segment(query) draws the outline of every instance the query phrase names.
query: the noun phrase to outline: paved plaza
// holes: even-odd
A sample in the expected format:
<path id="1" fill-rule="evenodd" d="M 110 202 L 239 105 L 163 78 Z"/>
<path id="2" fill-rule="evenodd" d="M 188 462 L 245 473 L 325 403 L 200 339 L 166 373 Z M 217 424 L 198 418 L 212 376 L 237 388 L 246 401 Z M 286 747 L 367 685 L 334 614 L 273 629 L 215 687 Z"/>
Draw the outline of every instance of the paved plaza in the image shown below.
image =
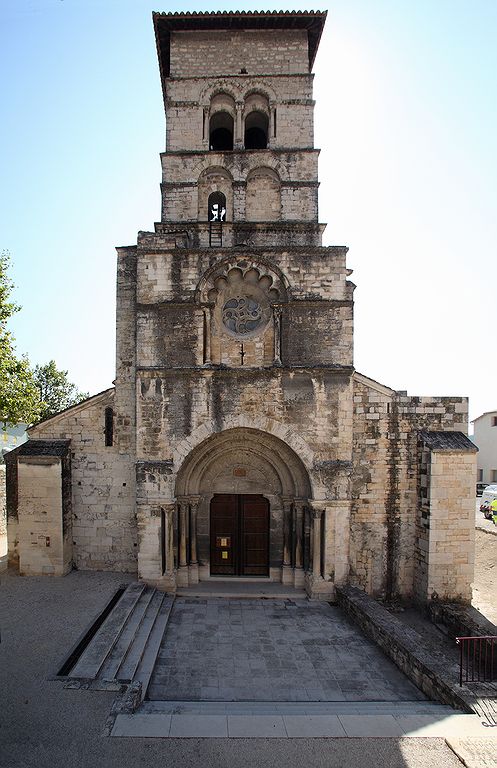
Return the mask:
<path id="1" fill-rule="evenodd" d="M 300 599 L 290 600 L 176 598 L 149 688 L 148 698 L 152 700 L 223 701 L 302 701 L 417 701 L 425 699 L 423 694 L 334 606 Z"/>

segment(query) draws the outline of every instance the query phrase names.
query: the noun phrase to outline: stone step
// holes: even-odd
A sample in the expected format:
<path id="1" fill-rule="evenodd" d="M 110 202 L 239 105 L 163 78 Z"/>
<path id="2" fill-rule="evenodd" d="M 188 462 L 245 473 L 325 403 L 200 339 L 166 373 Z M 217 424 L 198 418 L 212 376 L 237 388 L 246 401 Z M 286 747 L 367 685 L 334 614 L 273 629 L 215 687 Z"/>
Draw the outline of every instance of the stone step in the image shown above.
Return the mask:
<path id="1" fill-rule="evenodd" d="M 170 715 L 174 714 L 197 715 L 301 715 L 362 715 L 366 716 L 385 715 L 407 716 L 412 715 L 429 715 L 441 717 L 457 714 L 455 710 L 448 706 L 428 701 L 407 701 L 385 702 L 381 701 L 361 702 L 315 702 L 247 701 L 232 702 L 204 701 L 144 701 L 140 707 L 139 712 L 143 714 L 159 714 Z"/>
<path id="2" fill-rule="evenodd" d="M 139 583 L 132 583 L 127 588 L 118 602 L 97 632 L 70 672 L 68 677 L 87 680 L 93 680 L 97 678 L 101 669 L 121 634 L 130 616 L 144 591 L 147 589 L 146 585 Z"/>
<path id="3" fill-rule="evenodd" d="M 116 679 L 123 682 L 128 682 L 134 679 L 139 665 L 142 659 L 151 632 L 163 602 L 164 594 L 155 590 L 152 595 L 132 643 L 116 674 Z"/>
<path id="4" fill-rule="evenodd" d="M 147 640 L 142 656 L 135 673 L 133 680 L 142 684 L 142 699 L 145 698 L 149 684 L 160 648 L 162 639 L 166 629 L 170 613 L 174 602 L 174 598 L 165 594 L 161 596 L 161 602 L 157 612 L 156 617 Z"/>
<path id="5" fill-rule="evenodd" d="M 496 738 L 477 716 L 451 713 L 411 714 L 368 714 L 344 713 L 319 715 L 250 713 L 242 714 L 187 714 L 143 713 L 140 708 L 135 714 L 117 714 L 110 737 L 187 738 L 306 738 L 364 738 L 441 738 L 459 741 L 464 738 L 466 744 L 477 740 L 478 748 L 476 754 L 473 747 L 466 751 L 466 757 L 472 758 L 463 764 L 485 766 L 494 765 Z"/>
<path id="6" fill-rule="evenodd" d="M 155 594 L 155 590 L 150 587 L 146 587 L 143 591 L 128 618 L 118 638 L 113 646 L 111 653 L 108 655 L 99 672 L 98 677 L 103 680 L 122 680 L 120 670 L 131 650 L 137 647 L 140 657 L 149 634 L 140 633 L 140 629 L 149 606 Z"/>

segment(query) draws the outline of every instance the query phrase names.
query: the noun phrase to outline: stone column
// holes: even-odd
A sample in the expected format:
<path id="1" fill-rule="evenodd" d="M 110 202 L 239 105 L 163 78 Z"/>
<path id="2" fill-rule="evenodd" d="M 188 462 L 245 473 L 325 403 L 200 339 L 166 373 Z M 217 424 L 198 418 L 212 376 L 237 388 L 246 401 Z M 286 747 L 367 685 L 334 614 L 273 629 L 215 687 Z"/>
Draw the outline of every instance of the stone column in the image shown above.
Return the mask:
<path id="1" fill-rule="evenodd" d="M 283 554 L 282 577 L 282 583 L 287 584 L 293 584 L 293 574 L 291 565 L 292 559 L 291 555 L 292 533 L 292 499 L 283 499 Z"/>
<path id="2" fill-rule="evenodd" d="M 179 566 L 177 576 L 177 580 L 178 586 L 188 586 L 187 543 L 187 523 L 189 503 L 187 499 L 183 498 L 178 499 L 178 517 L 179 539 Z"/>
<path id="3" fill-rule="evenodd" d="M 208 150 L 210 142 L 209 129 L 209 111 L 208 107 L 204 107 L 203 114 L 203 139 L 202 143 L 204 149 Z"/>
<path id="4" fill-rule="evenodd" d="M 244 140 L 243 133 L 242 116 L 244 105 L 243 101 L 237 101 L 236 104 L 235 129 L 234 144 L 234 148 L 242 148 Z"/>
<path id="5" fill-rule="evenodd" d="M 274 332 L 274 365 L 281 366 L 281 324 L 282 306 L 273 306 Z"/>
<path id="6" fill-rule="evenodd" d="M 175 504 L 171 503 L 162 506 L 164 513 L 164 518 L 165 528 L 164 537 L 165 553 L 164 551 L 165 566 L 164 573 L 171 574 L 174 572 L 174 531 L 173 533 L 174 523 L 173 518 L 175 510 Z"/>
<path id="7" fill-rule="evenodd" d="M 193 496 L 189 498 L 190 506 L 190 554 L 189 577 L 189 584 L 197 584 L 199 580 L 198 569 L 197 542 L 197 520 L 198 508 L 201 500 L 201 496 Z"/>
<path id="8" fill-rule="evenodd" d="M 309 570 L 306 574 L 305 585 L 307 593 L 311 599 L 332 599 L 334 595 L 334 589 L 333 582 L 324 578 L 322 572 L 322 563 L 323 516 L 326 505 L 326 501 L 312 503 L 310 510 L 312 519 L 311 537 L 312 545 L 312 552 L 310 566 Z"/>
<path id="9" fill-rule="evenodd" d="M 174 592 L 176 588 L 176 572 L 174 558 L 174 517 L 176 510 L 176 504 L 172 502 L 170 503 L 163 503 L 161 507 L 163 511 L 163 522 L 164 528 L 162 540 L 164 548 L 164 570 L 161 577 L 157 582 L 157 586 L 164 589 L 168 592 Z"/>
<path id="10" fill-rule="evenodd" d="M 312 556 L 312 571 L 313 579 L 322 578 L 321 569 L 321 531 L 323 510 L 314 508 L 312 510 L 312 518 L 313 522 L 312 529 L 313 549 Z"/>
<path id="11" fill-rule="evenodd" d="M 293 504 L 294 520 L 294 587 L 302 587 L 304 583 L 303 556 L 303 523 L 305 502 L 301 499 L 296 499 Z"/>
<path id="12" fill-rule="evenodd" d="M 203 309 L 204 316 L 203 321 L 203 365 L 210 365 L 212 361 L 211 360 L 211 314 L 212 310 L 211 306 L 204 306 Z"/>

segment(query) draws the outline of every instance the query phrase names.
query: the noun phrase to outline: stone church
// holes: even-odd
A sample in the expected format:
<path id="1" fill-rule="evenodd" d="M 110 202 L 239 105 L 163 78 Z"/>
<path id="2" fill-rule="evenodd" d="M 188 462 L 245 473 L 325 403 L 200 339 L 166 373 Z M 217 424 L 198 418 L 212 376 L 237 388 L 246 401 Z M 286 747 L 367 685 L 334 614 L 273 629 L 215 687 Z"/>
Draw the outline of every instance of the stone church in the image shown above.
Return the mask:
<path id="1" fill-rule="evenodd" d="M 318 151 L 313 144 L 313 64 L 327 13 L 293 12 L 153 13 L 166 119 L 166 151 L 162 153 L 162 214 L 153 232 L 138 232 L 137 244 L 117 249 L 117 353 L 115 386 L 31 428 L 30 440 L 7 458 L 9 555 L 21 574 L 65 575 L 70 569 L 126 571 L 170 593 L 203 580 L 266 579 L 305 589 L 311 598 L 333 599 L 335 585 L 351 583 L 380 598 L 426 601 L 435 596 L 470 601 L 473 570 L 475 449 L 467 437 L 467 399 L 459 397 L 411 397 L 356 372 L 353 361 L 353 284 L 344 246 L 323 247 L 318 211 Z"/>

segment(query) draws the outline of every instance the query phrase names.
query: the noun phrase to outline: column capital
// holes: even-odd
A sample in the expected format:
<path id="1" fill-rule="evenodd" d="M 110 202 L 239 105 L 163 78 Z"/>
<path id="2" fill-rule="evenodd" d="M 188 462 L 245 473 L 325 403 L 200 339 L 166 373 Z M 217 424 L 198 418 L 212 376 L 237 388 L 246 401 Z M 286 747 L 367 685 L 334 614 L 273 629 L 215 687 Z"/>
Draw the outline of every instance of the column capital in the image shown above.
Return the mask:
<path id="1" fill-rule="evenodd" d="M 295 507 L 295 508 L 298 512 L 302 512 L 304 507 L 308 506 L 308 502 L 307 499 L 300 498 L 296 498 L 292 500 Z"/>
<path id="2" fill-rule="evenodd" d="M 191 506 L 197 508 L 200 503 L 202 496 L 200 495 L 193 495 L 185 497 L 185 499 Z"/>

